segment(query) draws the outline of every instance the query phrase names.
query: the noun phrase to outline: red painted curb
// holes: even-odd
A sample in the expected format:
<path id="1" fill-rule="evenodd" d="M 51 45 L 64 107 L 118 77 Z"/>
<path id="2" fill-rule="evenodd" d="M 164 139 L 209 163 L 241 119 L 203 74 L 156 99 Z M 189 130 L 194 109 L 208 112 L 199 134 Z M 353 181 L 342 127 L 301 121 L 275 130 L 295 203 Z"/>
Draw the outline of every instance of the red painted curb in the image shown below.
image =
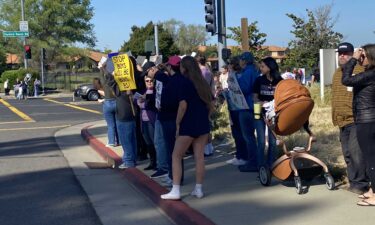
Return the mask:
<path id="1" fill-rule="evenodd" d="M 178 225 L 215 225 L 215 223 L 202 214 L 196 210 L 190 207 L 189 205 L 182 201 L 162 200 L 160 197 L 160 195 L 168 192 L 168 190 L 157 183 L 136 168 L 130 168 L 125 170 L 121 170 L 120 173 L 128 180 L 139 190 L 149 198 L 153 202 L 160 208 Z M 88 128 L 92 126 L 86 126 L 81 131 L 81 135 L 88 143 L 103 159 L 108 160 L 108 157 L 112 159 L 117 163 L 121 163 L 121 158 L 113 151 L 98 140 L 88 132 Z"/>

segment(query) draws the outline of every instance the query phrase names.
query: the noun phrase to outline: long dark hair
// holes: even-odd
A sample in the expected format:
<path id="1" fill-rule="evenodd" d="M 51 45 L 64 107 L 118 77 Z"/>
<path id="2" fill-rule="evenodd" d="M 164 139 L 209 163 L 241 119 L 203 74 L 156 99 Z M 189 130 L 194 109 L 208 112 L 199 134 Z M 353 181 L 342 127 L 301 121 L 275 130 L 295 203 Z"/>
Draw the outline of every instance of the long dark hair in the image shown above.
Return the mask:
<path id="1" fill-rule="evenodd" d="M 103 90 L 103 86 L 101 81 L 100 78 L 93 78 L 93 85 L 95 89 L 99 90 Z"/>
<path id="2" fill-rule="evenodd" d="M 367 60 L 368 58 L 368 63 L 370 63 L 366 66 L 366 70 L 368 70 L 375 69 L 375 44 L 367 44 L 362 47 L 364 50 L 366 54 Z"/>
<path id="3" fill-rule="evenodd" d="M 183 76 L 187 77 L 190 81 L 191 80 L 197 91 L 200 98 L 206 105 L 210 112 L 212 109 L 212 95 L 210 87 L 206 80 L 204 78 L 197 62 L 193 57 L 189 56 L 185 56 L 181 61 L 181 66 L 184 70 Z"/>
<path id="4" fill-rule="evenodd" d="M 276 60 L 271 57 L 267 57 L 261 60 L 270 70 L 270 76 L 275 80 L 280 80 L 282 79 L 279 71 L 279 67 L 276 61 Z"/>

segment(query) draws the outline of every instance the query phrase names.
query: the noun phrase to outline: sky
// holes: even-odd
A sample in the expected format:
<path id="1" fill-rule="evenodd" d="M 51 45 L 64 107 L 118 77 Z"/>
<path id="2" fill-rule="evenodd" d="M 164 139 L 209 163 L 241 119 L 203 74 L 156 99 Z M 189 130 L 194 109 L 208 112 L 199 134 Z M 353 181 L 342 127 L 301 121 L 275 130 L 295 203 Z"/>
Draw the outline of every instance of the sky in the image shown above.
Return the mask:
<path id="1" fill-rule="evenodd" d="M 258 21 L 258 29 L 262 32 L 267 34 L 265 45 L 274 45 L 282 47 L 287 47 L 289 41 L 295 37 L 289 32 L 293 29 L 293 22 L 285 13 L 291 13 L 302 18 L 307 18 L 306 9 L 313 10 L 321 6 L 333 4 L 331 16 L 337 19 L 335 24 L 334 31 L 339 32 L 344 35 L 343 41 L 351 42 L 355 47 L 369 43 L 375 43 L 375 0 L 339 0 L 333 1 L 313 0 L 225 0 L 226 16 L 226 27 L 241 26 L 241 18 L 247 18 L 249 24 L 254 21 Z M 145 26 L 149 21 L 157 22 L 161 22 L 169 20 L 173 18 L 186 24 L 205 25 L 205 21 L 204 0 L 92 0 L 91 4 L 94 8 L 94 15 L 92 22 L 94 25 L 94 31 L 97 38 L 96 49 L 103 50 L 106 48 L 116 52 L 122 46 L 124 42 L 129 40 L 132 25 Z M 217 36 L 213 36 L 209 42 L 214 44 L 217 40 Z M 235 42 L 228 40 L 228 45 L 233 45 Z"/>

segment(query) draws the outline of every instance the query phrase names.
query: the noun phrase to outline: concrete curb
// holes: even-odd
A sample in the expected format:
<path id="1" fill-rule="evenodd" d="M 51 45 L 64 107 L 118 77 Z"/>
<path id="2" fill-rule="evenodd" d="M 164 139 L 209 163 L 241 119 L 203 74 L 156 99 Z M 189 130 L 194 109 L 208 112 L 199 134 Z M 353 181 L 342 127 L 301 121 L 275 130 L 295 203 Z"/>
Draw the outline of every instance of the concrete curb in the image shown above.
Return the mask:
<path id="1" fill-rule="evenodd" d="M 168 192 L 168 190 L 157 183 L 136 168 L 130 168 L 120 172 L 125 178 L 131 182 L 134 186 L 151 200 L 155 204 L 178 225 L 212 225 L 216 224 L 205 216 L 182 201 L 177 201 L 161 200 L 160 195 Z M 85 126 L 81 131 L 81 135 L 88 143 L 105 161 L 112 160 L 117 164 L 121 163 L 121 157 L 90 134 L 88 130 L 91 126 Z"/>

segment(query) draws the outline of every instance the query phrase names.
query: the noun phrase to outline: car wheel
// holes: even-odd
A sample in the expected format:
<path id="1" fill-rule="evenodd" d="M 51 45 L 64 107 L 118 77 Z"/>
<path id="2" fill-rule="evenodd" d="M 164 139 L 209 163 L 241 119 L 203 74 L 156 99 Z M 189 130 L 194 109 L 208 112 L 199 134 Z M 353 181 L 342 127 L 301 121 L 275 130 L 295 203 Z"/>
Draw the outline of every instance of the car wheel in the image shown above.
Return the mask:
<path id="1" fill-rule="evenodd" d="M 99 93 L 96 91 L 90 91 L 87 96 L 88 96 L 88 100 L 91 101 L 97 101 L 99 98 Z"/>

